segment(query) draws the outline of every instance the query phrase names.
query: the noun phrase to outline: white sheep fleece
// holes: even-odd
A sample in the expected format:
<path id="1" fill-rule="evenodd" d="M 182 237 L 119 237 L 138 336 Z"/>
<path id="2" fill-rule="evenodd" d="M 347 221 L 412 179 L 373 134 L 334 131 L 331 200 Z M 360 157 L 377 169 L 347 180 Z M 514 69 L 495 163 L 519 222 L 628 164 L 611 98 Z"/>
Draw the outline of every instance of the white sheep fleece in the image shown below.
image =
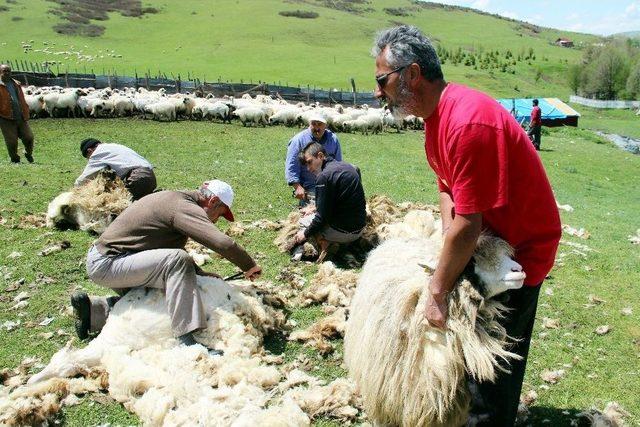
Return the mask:
<path id="1" fill-rule="evenodd" d="M 345 362 L 362 395 L 365 409 L 372 420 L 382 424 L 410 426 L 435 426 L 462 425 L 466 418 L 468 398 L 464 382 L 465 371 L 480 380 L 493 380 L 498 369 L 497 360 L 515 357 L 505 349 L 506 340 L 504 331 L 495 321 L 502 309 L 500 303 L 484 299 L 467 281 L 463 281 L 451 295 L 448 328 L 446 333 L 425 323 L 426 287 L 432 272 L 419 264 L 435 267 L 442 247 L 440 227 L 428 213 L 409 212 L 402 223 L 382 227 L 387 240 L 370 253 L 361 273 L 350 307 L 350 316 L 346 325 L 345 344 Z M 495 245 L 501 266 L 513 263 L 503 246 Z"/>
<path id="2" fill-rule="evenodd" d="M 54 377 L 69 377 L 90 367 L 102 365 L 109 374 L 109 394 L 131 411 L 137 414 L 145 425 L 186 425 L 194 423 L 212 425 L 253 425 L 259 421 L 276 426 L 303 426 L 309 424 L 309 419 L 291 399 L 284 399 L 268 408 L 264 408 L 271 396 L 268 390 L 280 382 L 282 375 L 275 367 L 263 364 L 258 354 L 261 347 L 263 334 L 279 321 L 273 309 L 264 305 L 248 283 L 232 285 L 210 277 L 198 277 L 198 284 L 207 313 L 207 329 L 197 334 L 197 340 L 209 346 L 224 350 L 224 356 L 210 356 L 203 346 L 179 346 L 171 333 L 170 322 L 162 292 L 154 289 L 136 289 L 131 291 L 115 305 L 102 332 L 84 349 L 72 349 L 69 345 L 54 355 L 48 366 L 29 380 L 29 385 Z"/>

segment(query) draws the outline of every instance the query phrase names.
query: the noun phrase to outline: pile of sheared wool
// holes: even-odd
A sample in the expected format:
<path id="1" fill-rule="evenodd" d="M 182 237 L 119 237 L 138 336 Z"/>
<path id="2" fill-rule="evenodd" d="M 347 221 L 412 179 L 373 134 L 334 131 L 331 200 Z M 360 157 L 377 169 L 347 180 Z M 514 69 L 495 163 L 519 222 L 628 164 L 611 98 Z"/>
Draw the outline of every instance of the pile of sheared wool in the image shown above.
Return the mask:
<path id="1" fill-rule="evenodd" d="M 314 276 L 309 287 L 302 294 L 301 306 L 308 306 L 317 303 L 325 303 L 328 305 L 336 307 L 348 307 L 357 283 L 358 277 L 358 273 L 351 270 L 345 270 L 337 268 L 333 263 L 328 261 L 323 263 L 319 266 L 318 271 Z"/>
<path id="2" fill-rule="evenodd" d="M 34 414 L 47 403 L 50 417 L 64 401 L 65 393 L 31 393 L 32 388 L 62 381 L 73 381 L 72 377 L 85 375 L 98 368 L 108 374 L 108 394 L 148 425 L 170 425 L 214 422 L 220 425 L 271 425 L 300 426 L 309 425 L 310 418 L 319 414 L 354 417 L 358 411 L 353 409 L 355 400 L 353 387 L 341 383 L 324 386 L 314 381 L 310 386 L 282 387 L 281 383 L 289 380 L 283 369 L 266 362 L 277 358 L 265 355 L 262 345 L 263 337 L 270 331 L 283 328 L 286 319 L 281 312 L 264 303 L 262 293 L 249 283 L 230 284 L 210 277 L 198 277 L 198 284 L 207 315 L 207 329 L 196 334 L 196 340 L 209 347 L 224 350 L 224 356 L 211 356 L 203 346 L 181 347 L 172 335 L 164 297 L 159 290 L 134 289 L 115 305 L 102 332 L 86 348 L 74 349 L 68 345 L 53 356 L 51 362 L 25 385 L 0 395 L 0 408 L 16 408 L 6 412 L 15 418 L 5 422 L 10 425 L 18 414 Z M 18 409 L 25 399 L 35 399 L 29 410 Z M 82 393 L 82 387 L 76 387 L 72 393 Z"/>

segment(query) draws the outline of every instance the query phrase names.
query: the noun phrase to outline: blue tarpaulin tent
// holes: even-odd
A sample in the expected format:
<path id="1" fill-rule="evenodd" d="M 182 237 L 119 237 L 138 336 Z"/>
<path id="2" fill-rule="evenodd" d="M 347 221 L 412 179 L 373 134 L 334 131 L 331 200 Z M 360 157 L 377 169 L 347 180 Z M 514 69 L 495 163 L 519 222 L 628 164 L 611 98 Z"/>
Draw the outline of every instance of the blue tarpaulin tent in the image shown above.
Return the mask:
<path id="1" fill-rule="evenodd" d="M 549 127 L 566 125 L 571 126 L 577 126 L 578 120 L 580 114 L 565 103 L 556 98 L 538 98 L 542 116 L 542 124 Z M 508 98 L 497 100 L 502 106 L 513 114 L 519 122 L 529 122 L 532 108 L 532 98 Z"/>

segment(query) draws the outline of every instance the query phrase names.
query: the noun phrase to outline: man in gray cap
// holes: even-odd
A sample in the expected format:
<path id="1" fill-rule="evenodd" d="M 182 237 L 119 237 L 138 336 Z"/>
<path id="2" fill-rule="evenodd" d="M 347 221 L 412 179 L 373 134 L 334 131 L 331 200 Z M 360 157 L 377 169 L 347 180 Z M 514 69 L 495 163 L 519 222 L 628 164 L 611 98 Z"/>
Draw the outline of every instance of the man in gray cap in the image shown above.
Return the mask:
<path id="1" fill-rule="evenodd" d="M 205 273 L 197 267 L 184 248 L 188 238 L 195 240 L 230 261 L 242 270 L 247 279 L 254 280 L 260 276 L 262 270 L 244 249 L 213 225 L 221 216 L 230 221 L 235 220 L 231 210 L 234 194 L 228 183 L 218 180 L 203 182 L 198 191 L 161 191 L 147 196 L 130 206 L 117 217 L 89 250 L 86 262 L 87 271 L 90 279 L 102 286 L 110 288 L 121 294 L 134 287 L 150 287 L 164 290 L 168 309 L 174 334 L 182 344 L 191 345 L 196 343 L 192 335 L 194 331 L 206 328 L 206 317 L 196 282 L 196 274 L 220 277 L 214 273 Z M 72 295 L 71 302 L 77 316 L 76 331 L 81 339 L 87 339 L 89 332 L 99 332 L 105 324 L 109 311 L 118 298 L 90 298 L 85 292 Z"/>
<path id="2" fill-rule="evenodd" d="M 126 187 L 132 195 L 133 200 L 137 200 L 151 193 L 155 190 L 157 183 L 153 168 L 150 162 L 133 150 L 123 145 L 112 143 L 104 143 L 94 138 L 88 138 L 81 141 L 80 149 L 83 156 L 89 160 L 82 173 L 76 180 L 74 186 L 79 187 L 97 176 L 102 170 L 107 169 L 113 170 L 118 177 L 122 179 Z"/>
<path id="3" fill-rule="evenodd" d="M 294 191 L 294 196 L 301 201 L 301 205 L 305 205 L 308 200 L 309 196 L 313 196 L 315 187 L 316 178 L 314 174 L 309 171 L 307 167 L 299 162 L 298 157 L 301 151 L 312 142 L 317 142 L 323 146 L 328 156 L 338 161 L 342 161 L 342 156 L 341 147 L 337 135 L 327 129 L 327 124 L 326 119 L 321 113 L 315 113 L 309 119 L 309 127 L 295 135 L 288 144 L 285 166 L 285 177 L 288 185 L 292 186 Z"/>
<path id="4" fill-rule="evenodd" d="M 0 64 L 0 129 L 3 135 L 10 159 L 12 163 L 20 163 L 20 157 L 18 154 L 18 139 L 21 139 L 25 149 L 25 158 L 31 163 L 33 163 L 33 145 L 34 137 L 28 123 L 30 116 L 28 105 L 27 105 L 19 82 L 15 80 L 11 77 L 11 66 L 4 64 Z"/>

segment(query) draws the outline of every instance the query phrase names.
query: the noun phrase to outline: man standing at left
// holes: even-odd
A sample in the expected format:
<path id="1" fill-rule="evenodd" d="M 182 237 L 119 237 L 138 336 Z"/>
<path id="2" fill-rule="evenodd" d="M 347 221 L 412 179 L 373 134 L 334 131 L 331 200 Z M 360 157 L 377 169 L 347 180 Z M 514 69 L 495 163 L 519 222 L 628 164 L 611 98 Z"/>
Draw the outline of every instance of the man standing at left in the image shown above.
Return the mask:
<path id="1" fill-rule="evenodd" d="M 30 113 L 21 88 L 19 83 L 11 77 L 11 66 L 4 64 L 0 64 L 0 126 L 10 158 L 12 163 L 20 163 L 20 157 L 18 154 L 18 138 L 20 138 L 25 148 L 25 158 L 31 163 L 33 163 L 33 143 L 34 137 L 28 123 Z"/>

